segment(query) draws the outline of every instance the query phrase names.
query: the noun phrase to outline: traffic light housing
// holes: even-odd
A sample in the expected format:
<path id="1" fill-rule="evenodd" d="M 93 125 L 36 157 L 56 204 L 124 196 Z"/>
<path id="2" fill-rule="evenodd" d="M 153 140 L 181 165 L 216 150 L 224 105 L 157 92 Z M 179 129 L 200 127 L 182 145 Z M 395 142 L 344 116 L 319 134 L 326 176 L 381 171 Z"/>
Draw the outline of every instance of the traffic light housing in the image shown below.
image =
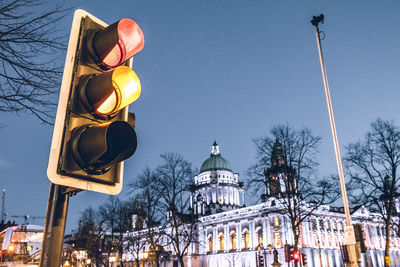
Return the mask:
<path id="1" fill-rule="evenodd" d="M 362 253 L 366 253 L 366 247 L 364 237 L 363 229 L 361 224 L 356 224 L 352 226 L 354 226 L 355 238 L 357 243 L 359 243 L 360 248 L 360 252 Z"/>
<path id="2" fill-rule="evenodd" d="M 301 258 L 302 266 L 306 266 L 307 262 L 306 255 L 305 253 L 301 253 Z"/>
<path id="3" fill-rule="evenodd" d="M 141 87 L 139 78 L 131 68 L 132 64 L 132 57 L 142 49 L 144 44 L 143 34 L 137 23 L 132 20 L 124 18 L 109 26 L 84 10 L 77 10 L 74 15 L 65 64 L 51 148 L 47 173 L 49 178 L 52 183 L 84 190 L 90 190 L 110 194 L 117 194 L 122 190 L 123 174 L 123 161 L 133 155 L 137 146 L 137 139 L 135 129 L 135 115 L 128 112 L 128 106 L 140 97 Z"/>
<path id="4" fill-rule="evenodd" d="M 285 262 L 290 262 L 292 257 L 291 251 L 292 253 L 293 246 L 288 244 L 285 244 L 284 248 L 285 254 Z"/>

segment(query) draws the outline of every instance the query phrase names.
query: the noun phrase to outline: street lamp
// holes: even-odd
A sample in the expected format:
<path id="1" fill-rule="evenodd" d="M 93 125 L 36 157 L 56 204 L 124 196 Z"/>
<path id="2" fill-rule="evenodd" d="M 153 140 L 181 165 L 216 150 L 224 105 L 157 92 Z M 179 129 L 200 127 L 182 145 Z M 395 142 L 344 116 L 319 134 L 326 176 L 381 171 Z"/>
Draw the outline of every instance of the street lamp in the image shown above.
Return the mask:
<path id="1" fill-rule="evenodd" d="M 357 261 L 355 246 L 356 242 L 355 241 L 354 228 L 352 224 L 348 202 L 341 159 L 337 135 L 332 106 L 328 83 L 327 79 L 320 38 L 320 32 L 318 27 L 319 23 L 324 23 L 324 15 L 320 14 L 319 16 L 314 16 L 311 22 L 315 27 L 317 42 L 322 74 L 323 78 L 324 86 L 330 121 L 333 140 L 336 157 L 338 171 L 345 214 L 346 216 L 345 239 L 345 243 L 347 246 L 349 253 L 349 258 L 350 262 L 347 266 L 353 267 L 358 266 Z"/>
<path id="2" fill-rule="evenodd" d="M 147 251 L 143 252 L 143 254 L 144 261 L 147 265 L 148 261 L 148 256 L 149 256 Z"/>
<path id="3" fill-rule="evenodd" d="M 259 267 L 261 266 L 261 257 L 260 259 L 261 255 L 261 246 L 259 243 L 258 246 L 255 248 L 257 249 L 256 256 L 256 265 Z"/>

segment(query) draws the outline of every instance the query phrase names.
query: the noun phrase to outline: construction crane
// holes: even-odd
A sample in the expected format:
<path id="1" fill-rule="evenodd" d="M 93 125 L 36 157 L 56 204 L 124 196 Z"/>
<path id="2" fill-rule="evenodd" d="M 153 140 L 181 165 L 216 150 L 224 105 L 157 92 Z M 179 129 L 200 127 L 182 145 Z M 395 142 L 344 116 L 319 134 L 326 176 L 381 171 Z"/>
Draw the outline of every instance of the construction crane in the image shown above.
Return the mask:
<path id="1" fill-rule="evenodd" d="M 5 207 L 5 197 L 6 191 L 4 188 L 2 191 L 2 202 L 1 217 L 1 221 L 4 223 L 6 220 L 7 213 Z"/>
<path id="2" fill-rule="evenodd" d="M 23 218 L 24 220 L 24 224 L 27 225 L 29 224 L 29 220 L 32 219 L 32 220 L 39 219 L 44 219 L 46 218 L 42 216 L 38 216 L 24 215 L 15 215 L 10 217 L 15 218 Z"/>

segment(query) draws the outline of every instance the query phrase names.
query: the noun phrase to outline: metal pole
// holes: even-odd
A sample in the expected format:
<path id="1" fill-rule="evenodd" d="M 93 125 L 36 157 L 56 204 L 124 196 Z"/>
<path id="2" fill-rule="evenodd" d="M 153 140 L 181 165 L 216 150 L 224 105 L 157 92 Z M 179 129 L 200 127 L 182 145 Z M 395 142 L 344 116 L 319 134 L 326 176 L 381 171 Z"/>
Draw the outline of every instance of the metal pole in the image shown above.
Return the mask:
<path id="1" fill-rule="evenodd" d="M 63 188 L 62 186 L 51 183 L 48 202 L 46 216 L 42 245 L 40 261 L 39 267 L 58 267 L 60 266 L 63 243 L 66 221 L 67 212 L 68 208 L 69 194 L 62 192 Z"/>
<path id="2" fill-rule="evenodd" d="M 358 266 L 355 247 L 356 242 L 355 241 L 354 229 L 352 225 L 348 202 L 341 159 L 336 130 L 329 89 L 326 73 L 321 44 L 320 37 L 320 32 L 318 26 L 319 22 L 323 21 L 324 17 L 322 14 L 320 16 L 314 17 L 311 22 L 315 27 L 319 55 L 324 85 L 330 121 L 331 129 L 334 145 L 336 157 L 337 166 L 338 170 L 340 183 L 343 202 L 346 219 L 345 237 L 345 241 L 349 252 L 349 257 L 350 263 L 345 266 Z"/>

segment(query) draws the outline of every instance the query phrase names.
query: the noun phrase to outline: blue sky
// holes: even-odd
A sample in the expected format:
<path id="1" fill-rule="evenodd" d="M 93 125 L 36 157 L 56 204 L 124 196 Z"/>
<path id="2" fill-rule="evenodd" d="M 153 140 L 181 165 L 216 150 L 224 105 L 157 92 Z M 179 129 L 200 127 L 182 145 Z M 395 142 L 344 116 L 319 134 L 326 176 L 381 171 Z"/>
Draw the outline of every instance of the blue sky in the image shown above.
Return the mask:
<path id="1" fill-rule="evenodd" d="M 244 181 L 246 169 L 254 162 L 255 152 L 252 139 L 267 134 L 272 126 L 286 122 L 297 128 L 305 126 L 323 138 L 319 158 L 321 176 L 337 172 L 314 29 L 310 22 L 312 16 L 324 13 L 326 22 L 319 27 L 326 35 L 322 42 L 340 146 L 343 153 L 346 144 L 362 138 L 373 120 L 379 117 L 393 121 L 400 127 L 399 111 L 400 27 L 400 1 L 277 1 L 268 0 L 236 1 L 229 0 L 179 1 L 175 0 L 123 1 L 99 1 L 74 2 L 75 7 L 86 10 L 109 24 L 125 16 L 138 22 L 145 35 L 145 48 L 134 58 L 134 68 L 142 82 L 142 95 L 130 108 L 136 115 L 136 128 L 139 144 L 135 155 L 126 161 L 123 192 L 118 196 L 124 199 L 128 198 L 126 185 L 147 166 L 154 167 L 159 163 L 159 154 L 172 151 L 180 153 L 197 168 L 209 156 L 212 143 L 216 139 L 223 155 Z M 32 116 L 1 113 L 0 148 L 1 187 L 7 189 L 6 206 L 9 215 L 35 215 L 44 216 L 50 184 L 46 173 L 53 127 L 42 124 Z M 82 192 L 70 199 L 67 227 L 67 231 L 76 227 L 80 211 L 89 206 L 98 207 L 108 196 L 92 192 Z M 73 16 L 72 12 L 57 27 L 68 36 Z M 62 65 L 65 58 L 59 58 Z"/>

